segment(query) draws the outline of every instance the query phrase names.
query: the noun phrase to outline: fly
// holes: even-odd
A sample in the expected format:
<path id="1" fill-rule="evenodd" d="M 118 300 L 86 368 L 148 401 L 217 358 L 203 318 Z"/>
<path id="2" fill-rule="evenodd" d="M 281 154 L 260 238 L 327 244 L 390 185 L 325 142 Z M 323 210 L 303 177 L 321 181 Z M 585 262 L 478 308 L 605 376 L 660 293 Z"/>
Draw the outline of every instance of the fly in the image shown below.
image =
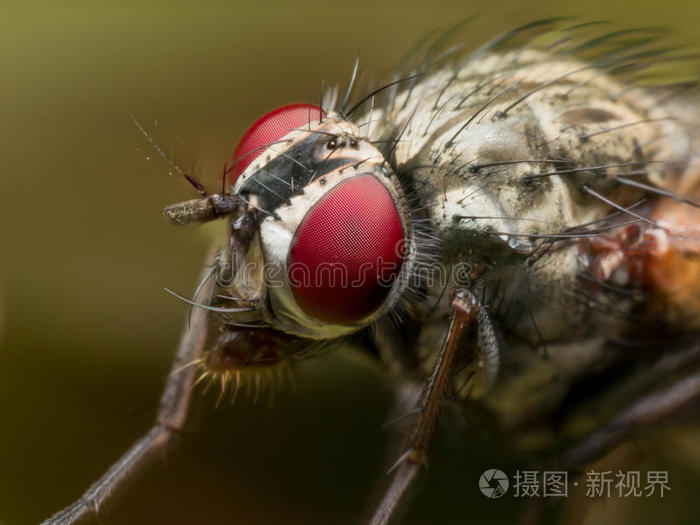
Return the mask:
<path id="1" fill-rule="evenodd" d="M 548 465 L 574 470 L 595 459 L 646 426 L 676 414 L 700 396 L 700 214 L 699 99 L 686 78 L 645 83 L 660 66 L 684 61 L 652 46 L 643 30 L 591 35 L 596 24 L 567 25 L 548 19 L 523 26 L 496 38 L 465 58 L 444 47 L 447 37 L 423 45 L 423 59 L 350 106 L 357 65 L 342 103 L 336 106 L 331 95 L 318 104 L 289 104 L 264 115 L 244 134 L 224 172 L 223 192 L 212 194 L 184 173 L 200 196 L 165 208 L 166 218 L 179 225 L 222 219 L 228 223 L 228 237 L 215 253 L 192 299 L 181 298 L 193 308 L 161 400 L 156 425 L 77 501 L 45 523 L 69 523 L 98 510 L 117 486 L 144 460 L 166 444 L 185 421 L 193 386 L 202 381 L 232 382 L 236 393 L 242 378 L 280 369 L 349 341 L 363 341 L 366 353 L 385 364 L 389 375 L 412 381 L 414 406 L 404 406 L 405 441 L 371 523 L 387 524 L 426 459 L 444 398 L 484 409 L 515 448 L 546 455 Z"/>

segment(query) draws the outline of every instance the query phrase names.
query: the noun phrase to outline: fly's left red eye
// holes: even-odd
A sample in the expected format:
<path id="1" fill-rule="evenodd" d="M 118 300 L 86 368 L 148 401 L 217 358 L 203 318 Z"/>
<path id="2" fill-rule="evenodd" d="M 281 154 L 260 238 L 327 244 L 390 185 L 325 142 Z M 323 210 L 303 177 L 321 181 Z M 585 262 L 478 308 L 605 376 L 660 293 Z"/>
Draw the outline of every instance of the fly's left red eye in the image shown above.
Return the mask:
<path id="1" fill-rule="evenodd" d="M 321 321 L 342 324 L 358 321 L 377 311 L 386 299 L 402 265 L 404 253 L 404 233 L 401 219 L 392 195 L 378 179 L 371 175 L 359 175 L 340 183 L 325 194 L 306 215 L 297 230 L 289 255 L 289 278 L 296 302 L 306 314 Z"/>
<path id="2" fill-rule="evenodd" d="M 277 141 L 295 129 L 301 128 L 327 115 L 320 107 L 308 104 L 299 103 L 284 106 L 267 113 L 253 124 L 244 135 L 236 147 L 232 159 L 232 167 L 228 174 L 230 184 L 234 184 L 236 180 L 254 160 L 266 150 L 267 146 Z"/>

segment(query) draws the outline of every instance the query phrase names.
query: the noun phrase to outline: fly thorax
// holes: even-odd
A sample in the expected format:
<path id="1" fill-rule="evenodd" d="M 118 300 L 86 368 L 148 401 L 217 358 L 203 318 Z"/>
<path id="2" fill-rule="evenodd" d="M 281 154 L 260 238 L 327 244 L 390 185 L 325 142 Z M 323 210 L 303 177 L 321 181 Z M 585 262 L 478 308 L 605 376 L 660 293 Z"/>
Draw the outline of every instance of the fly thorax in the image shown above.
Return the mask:
<path id="1" fill-rule="evenodd" d="M 485 300 L 505 321 L 503 326 L 532 343 L 564 338 L 596 328 L 599 332 L 614 333 L 620 322 L 609 317 L 596 324 L 589 321 L 589 300 L 581 297 L 580 274 L 588 271 L 590 260 L 581 255 L 582 238 L 612 212 L 610 204 L 596 195 L 601 195 L 620 206 L 632 206 L 643 197 L 643 191 L 619 183 L 619 178 L 632 177 L 641 182 L 660 184 L 660 174 L 671 174 L 674 161 L 686 157 L 689 147 L 675 120 L 654 104 L 643 90 L 628 91 L 622 82 L 608 75 L 597 75 L 591 65 L 534 50 L 477 55 L 469 61 L 412 79 L 385 107 L 373 111 L 366 120 L 373 122 L 372 138 L 382 141 L 382 151 L 428 212 L 442 242 L 441 258 L 445 266 L 461 263 L 484 267 L 480 274 Z"/>

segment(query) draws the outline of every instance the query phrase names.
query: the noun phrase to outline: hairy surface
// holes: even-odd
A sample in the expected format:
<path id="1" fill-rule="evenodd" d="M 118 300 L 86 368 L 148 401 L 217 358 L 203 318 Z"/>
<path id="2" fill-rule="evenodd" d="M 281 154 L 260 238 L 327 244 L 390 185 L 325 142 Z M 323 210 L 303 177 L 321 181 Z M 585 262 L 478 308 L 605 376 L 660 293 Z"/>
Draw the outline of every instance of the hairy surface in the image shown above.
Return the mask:
<path id="1" fill-rule="evenodd" d="M 567 26 L 549 20 L 522 27 L 498 38 L 467 57 L 459 57 L 439 38 L 423 45 L 424 59 L 396 76 L 401 80 L 363 102 L 369 113 L 359 118 L 420 208 L 425 210 L 441 244 L 439 259 L 448 267 L 468 263 L 471 277 L 501 336 L 499 371 L 489 390 L 483 388 L 484 372 L 467 363 L 454 380 L 459 397 L 478 397 L 503 426 L 517 430 L 523 446 L 549 446 L 555 438 L 581 436 L 639 393 L 697 360 L 697 352 L 686 343 L 697 336 L 700 289 L 698 282 L 700 172 L 696 131 L 700 124 L 700 103 L 695 86 L 662 66 L 680 64 L 679 71 L 688 71 L 688 58 L 664 51 L 649 31 L 635 30 L 602 33 L 595 23 Z M 418 344 L 410 350 L 427 371 L 446 328 L 449 298 L 459 283 L 452 281 L 446 286 L 434 286 L 409 305 L 403 327 L 417 323 L 422 326 Z M 482 359 L 482 369 L 489 369 L 489 359 Z"/>

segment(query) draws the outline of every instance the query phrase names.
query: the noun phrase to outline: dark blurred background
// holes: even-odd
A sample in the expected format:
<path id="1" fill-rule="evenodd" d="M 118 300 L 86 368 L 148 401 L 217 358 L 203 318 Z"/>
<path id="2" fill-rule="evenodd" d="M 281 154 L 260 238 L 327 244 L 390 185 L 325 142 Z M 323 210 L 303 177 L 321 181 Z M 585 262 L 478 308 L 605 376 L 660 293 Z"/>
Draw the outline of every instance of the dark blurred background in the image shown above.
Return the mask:
<path id="1" fill-rule="evenodd" d="M 167 286 L 186 295 L 192 291 L 206 250 L 222 226 L 171 228 L 160 214 L 164 205 L 195 196 L 149 149 L 126 113 L 131 110 L 187 169 L 197 165 L 204 183 L 216 188 L 223 165 L 243 131 L 263 112 L 290 101 L 317 101 L 321 83 L 346 83 L 358 53 L 366 75 L 360 82 L 388 76 L 394 63 L 421 35 L 477 12 L 483 16 L 462 32 L 470 48 L 501 31 L 540 17 L 576 14 L 588 19 L 616 21 L 617 27 L 668 26 L 675 41 L 697 46 L 700 3 L 686 0 L 527 1 L 501 5 L 488 1 L 296 2 L 149 2 L 4 2 L 0 10 L 0 232 L 0 524 L 35 523 L 73 500 L 149 426 L 187 308 L 162 290 Z M 339 354 L 299 366 L 296 390 L 285 384 L 270 404 L 268 395 L 214 408 L 216 394 L 201 399 L 188 435 L 105 510 L 102 523 L 356 523 L 368 513 L 388 460 L 390 432 L 382 427 L 391 407 L 391 388 L 381 377 Z M 408 523 L 511 522 L 522 508 L 517 499 L 486 500 L 477 489 L 478 474 L 493 466 L 512 472 L 520 466 L 504 456 L 485 432 L 448 416 L 442 425 L 434 457 L 405 515 Z M 552 523 L 700 523 L 697 432 L 686 429 L 637 443 L 617 454 L 609 469 L 670 470 L 672 491 L 663 499 L 607 500 L 588 506 L 584 497 L 571 497 L 547 518 Z"/>

